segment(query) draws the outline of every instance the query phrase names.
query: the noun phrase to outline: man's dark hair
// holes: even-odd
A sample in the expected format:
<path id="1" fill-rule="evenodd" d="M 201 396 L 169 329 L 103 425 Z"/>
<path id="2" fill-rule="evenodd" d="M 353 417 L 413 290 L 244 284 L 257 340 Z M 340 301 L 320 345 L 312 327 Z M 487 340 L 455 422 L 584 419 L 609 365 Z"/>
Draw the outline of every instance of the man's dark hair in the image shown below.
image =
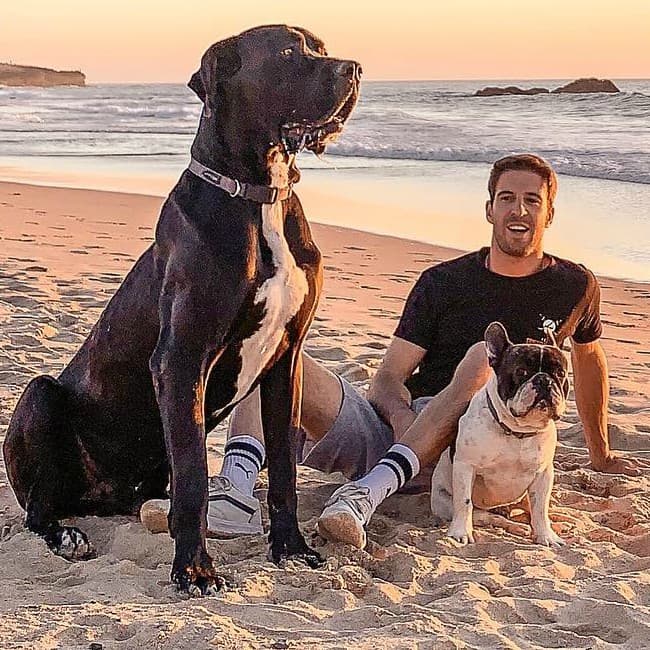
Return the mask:
<path id="1" fill-rule="evenodd" d="M 552 207 L 556 196 L 558 183 L 556 174 L 550 164 L 540 157 L 533 154 L 527 153 L 525 154 L 517 154 L 504 157 L 496 161 L 492 167 L 488 183 L 488 189 L 490 197 L 490 201 L 494 202 L 496 187 L 499 179 L 502 174 L 507 171 L 528 171 L 537 174 L 546 182 L 549 204 Z"/>

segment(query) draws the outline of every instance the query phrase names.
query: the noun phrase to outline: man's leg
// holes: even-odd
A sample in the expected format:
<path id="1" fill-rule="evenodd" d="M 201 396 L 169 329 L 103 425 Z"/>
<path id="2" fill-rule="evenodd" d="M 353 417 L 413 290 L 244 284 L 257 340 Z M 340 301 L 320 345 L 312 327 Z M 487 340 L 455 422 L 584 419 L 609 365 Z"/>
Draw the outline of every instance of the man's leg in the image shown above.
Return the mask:
<path id="1" fill-rule="evenodd" d="M 258 475 L 265 462 L 265 452 L 263 431 L 261 419 L 259 389 L 256 389 L 234 409 L 231 417 L 223 464 L 219 475 L 210 479 L 208 514 L 208 530 L 213 533 L 254 534 L 262 532 L 260 506 L 253 493 Z M 312 443 L 320 441 L 330 429 L 338 416 L 343 395 L 339 378 L 307 355 L 303 353 L 303 376 L 302 425 Z"/>
<path id="2" fill-rule="evenodd" d="M 264 462 L 264 441 L 260 411 L 259 389 L 256 389 L 234 409 L 231 417 L 223 465 L 221 474 L 228 477 L 238 486 L 242 485 L 251 495 L 257 474 Z M 312 442 L 319 442 L 331 428 L 339 413 L 343 396 L 341 384 L 338 377 L 309 356 L 303 352 L 303 383 L 301 425 Z M 239 473 L 235 461 L 239 447 L 253 445 L 262 455 L 251 485 L 248 477 Z"/>
<path id="3" fill-rule="evenodd" d="M 344 485 L 335 492 L 327 503 L 319 520 L 319 529 L 324 536 L 334 541 L 341 541 L 363 548 L 366 542 L 365 527 L 378 505 L 416 475 L 422 466 L 437 462 L 441 454 L 450 444 L 456 431 L 458 421 L 474 394 L 484 386 L 489 377 L 490 371 L 484 344 L 480 342 L 471 347 L 459 365 L 450 384 L 430 400 L 407 431 L 376 465 L 361 479 Z"/>

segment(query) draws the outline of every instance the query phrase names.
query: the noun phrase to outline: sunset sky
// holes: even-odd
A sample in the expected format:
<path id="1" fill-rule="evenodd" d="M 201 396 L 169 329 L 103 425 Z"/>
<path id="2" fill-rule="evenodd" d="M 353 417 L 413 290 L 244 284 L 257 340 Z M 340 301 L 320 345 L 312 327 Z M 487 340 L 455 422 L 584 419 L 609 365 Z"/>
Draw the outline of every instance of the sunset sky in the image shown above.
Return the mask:
<path id="1" fill-rule="evenodd" d="M 174 0 L 99 0 L 13 0 L 4 2 L 0 17 L 0 61 L 84 71 L 89 83 L 112 82 L 185 82 L 196 68 L 202 52 L 210 43 L 258 24 L 283 22 L 304 26 L 324 39 L 332 55 L 354 58 L 362 63 L 366 79 L 549 79 L 594 76 L 612 78 L 650 78 L 650 0 L 446 0 L 442 1 L 330 0 L 274 0 L 270 2 L 245 0 Z"/>

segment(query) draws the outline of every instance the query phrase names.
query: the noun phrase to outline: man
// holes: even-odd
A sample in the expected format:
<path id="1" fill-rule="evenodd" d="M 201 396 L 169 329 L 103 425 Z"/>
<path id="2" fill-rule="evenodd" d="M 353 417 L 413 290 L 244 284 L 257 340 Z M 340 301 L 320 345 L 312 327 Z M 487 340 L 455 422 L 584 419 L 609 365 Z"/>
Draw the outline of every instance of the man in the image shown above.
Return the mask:
<path id="1" fill-rule="evenodd" d="M 425 270 L 410 294 L 394 337 L 365 397 L 305 354 L 302 422 L 306 437 L 302 451 L 302 463 L 326 472 L 341 471 L 352 481 L 335 490 L 318 521 L 322 535 L 363 548 L 366 541 L 365 527 L 379 503 L 417 476 L 422 466 L 431 470 L 456 433 L 458 420 L 473 395 L 488 381 L 489 369 L 482 339 L 486 326 L 495 319 L 504 324 L 514 343 L 543 339 L 550 328 L 559 344 L 570 336 L 575 394 L 593 469 L 605 472 L 631 471 L 627 462 L 611 454 L 607 428 L 608 380 L 606 358 L 598 340 L 602 330 L 599 313 L 600 290 L 594 275 L 584 267 L 543 252 L 543 234 L 553 221 L 557 178 L 551 166 L 536 155 L 526 154 L 505 157 L 494 164 L 489 178 L 485 217 L 492 226 L 491 246 Z M 253 533 L 262 531 L 258 502 L 253 496 L 254 482 L 265 461 L 258 395 L 254 392 L 234 411 L 221 475 L 211 480 L 208 529 L 218 532 Z"/>

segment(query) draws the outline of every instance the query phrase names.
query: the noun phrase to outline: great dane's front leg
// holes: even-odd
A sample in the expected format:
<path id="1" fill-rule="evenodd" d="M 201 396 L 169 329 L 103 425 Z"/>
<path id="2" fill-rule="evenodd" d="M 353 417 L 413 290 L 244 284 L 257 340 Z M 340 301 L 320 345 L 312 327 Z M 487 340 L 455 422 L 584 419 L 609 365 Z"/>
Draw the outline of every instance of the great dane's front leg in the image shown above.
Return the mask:
<path id="1" fill-rule="evenodd" d="M 215 341 L 214 322 L 208 331 L 206 322 L 197 317 L 194 302 L 189 293 L 174 294 L 170 291 L 160 299 L 161 330 L 158 342 L 150 361 L 150 366 L 164 430 L 165 442 L 171 470 L 171 506 L 169 516 L 169 531 L 175 542 L 175 555 L 170 577 L 180 591 L 205 594 L 224 585 L 224 580 L 217 575 L 206 549 L 207 471 L 204 412 L 204 391 L 211 358 L 209 341 Z"/>
<path id="2" fill-rule="evenodd" d="M 300 416 L 302 381 L 302 365 L 300 349 L 297 345 L 286 352 L 261 382 L 261 412 L 268 463 L 269 483 L 268 500 L 270 520 L 270 533 L 269 537 L 271 558 L 276 564 L 286 559 L 293 558 L 301 559 L 314 569 L 322 563 L 320 555 L 308 547 L 298 527 L 296 488 L 296 445 Z"/>
<path id="3" fill-rule="evenodd" d="M 536 475 L 528 490 L 530 505 L 531 526 L 533 535 L 533 540 L 537 543 L 547 546 L 558 547 L 565 544 L 564 540 L 554 532 L 551 526 L 549 515 L 549 508 L 554 476 L 554 470 L 552 460 L 547 466 Z"/>

